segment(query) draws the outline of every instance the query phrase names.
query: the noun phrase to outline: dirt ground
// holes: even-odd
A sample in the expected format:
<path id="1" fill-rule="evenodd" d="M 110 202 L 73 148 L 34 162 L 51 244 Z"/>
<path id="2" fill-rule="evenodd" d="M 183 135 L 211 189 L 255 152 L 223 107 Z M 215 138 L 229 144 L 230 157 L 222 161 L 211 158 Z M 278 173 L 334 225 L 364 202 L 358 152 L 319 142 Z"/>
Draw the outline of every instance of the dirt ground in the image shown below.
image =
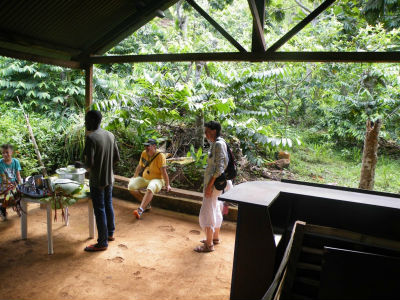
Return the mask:
<path id="1" fill-rule="evenodd" d="M 224 223 L 221 232 L 222 243 L 211 253 L 197 253 L 192 250 L 203 237 L 199 226 L 197 217 L 155 208 L 149 213 L 145 213 L 141 220 L 135 220 L 131 212 L 138 204 L 116 199 L 114 203 L 116 219 L 116 240 L 110 243 L 107 251 L 94 253 L 83 252 L 84 247 L 96 241 L 88 238 L 88 230 L 87 203 L 78 203 L 70 208 L 70 226 L 64 226 L 60 218 L 53 225 L 54 255 L 47 255 L 46 210 L 39 208 L 38 204 L 28 204 L 28 240 L 21 240 L 20 220 L 12 210 L 9 214 L 9 220 L 4 222 L 0 221 L 0 299 L 229 299 L 234 245 L 235 223 Z"/>

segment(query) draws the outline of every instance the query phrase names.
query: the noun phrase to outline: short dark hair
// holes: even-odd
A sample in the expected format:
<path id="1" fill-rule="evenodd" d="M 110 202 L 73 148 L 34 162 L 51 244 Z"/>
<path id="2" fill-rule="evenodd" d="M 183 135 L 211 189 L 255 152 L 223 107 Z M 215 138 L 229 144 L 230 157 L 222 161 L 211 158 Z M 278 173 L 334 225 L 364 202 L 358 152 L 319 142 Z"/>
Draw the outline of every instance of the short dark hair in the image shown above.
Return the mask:
<path id="1" fill-rule="evenodd" d="M 216 130 L 216 137 L 219 137 L 221 132 L 221 126 L 219 122 L 215 121 L 210 121 L 206 123 L 205 122 L 204 127 L 208 128 L 212 130 Z"/>
<path id="2" fill-rule="evenodd" d="M 2 146 L 1 144 L 1 149 L 4 150 L 8 150 L 9 149 L 13 151 L 14 147 L 10 144 L 3 144 Z"/>
<path id="3" fill-rule="evenodd" d="M 85 116 L 85 125 L 86 129 L 90 131 L 98 129 L 100 126 L 101 121 L 102 119 L 102 115 L 100 111 L 95 110 L 91 110 L 87 112 Z"/>

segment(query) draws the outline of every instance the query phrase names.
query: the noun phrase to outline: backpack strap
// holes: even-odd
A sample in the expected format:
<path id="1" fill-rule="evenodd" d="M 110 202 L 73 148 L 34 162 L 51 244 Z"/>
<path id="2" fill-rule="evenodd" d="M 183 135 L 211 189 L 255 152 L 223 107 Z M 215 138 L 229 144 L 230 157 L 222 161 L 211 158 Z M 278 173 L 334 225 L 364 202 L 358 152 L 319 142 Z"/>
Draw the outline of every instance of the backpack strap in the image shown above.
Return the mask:
<path id="1" fill-rule="evenodd" d="M 150 166 L 151 162 L 162 152 L 157 152 L 157 153 L 150 161 L 146 161 L 144 168 L 144 169 Z"/>

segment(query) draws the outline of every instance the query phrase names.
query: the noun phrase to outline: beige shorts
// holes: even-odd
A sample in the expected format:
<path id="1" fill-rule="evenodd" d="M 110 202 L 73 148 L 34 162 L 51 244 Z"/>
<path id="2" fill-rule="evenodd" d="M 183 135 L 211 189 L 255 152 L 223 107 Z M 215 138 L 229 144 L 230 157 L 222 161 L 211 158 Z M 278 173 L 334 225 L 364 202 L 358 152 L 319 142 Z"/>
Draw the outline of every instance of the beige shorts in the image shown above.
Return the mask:
<path id="1" fill-rule="evenodd" d="M 146 189 L 151 191 L 154 194 L 158 193 L 162 188 L 165 184 L 164 180 L 162 179 L 155 179 L 149 180 L 145 179 L 142 177 L 135 177 L 131 178 L 128 185 L 128 189 L 131 190 L 138 190 L 142 188 L 146 188 Z"/>

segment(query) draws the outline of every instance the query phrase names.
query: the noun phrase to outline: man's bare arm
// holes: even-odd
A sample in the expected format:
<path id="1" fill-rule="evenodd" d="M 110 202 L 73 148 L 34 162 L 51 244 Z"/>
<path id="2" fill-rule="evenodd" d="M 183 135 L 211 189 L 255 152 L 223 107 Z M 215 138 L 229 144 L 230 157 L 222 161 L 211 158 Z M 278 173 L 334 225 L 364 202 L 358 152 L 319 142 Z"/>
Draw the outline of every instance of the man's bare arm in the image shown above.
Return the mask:
<path id="1" fill-rule="evenodd" d="M 163 178 L 165 182 L 165 187 L 168 193 L 171 189 L 170 183 L 169 181 L 169 177 L 166 170 L 166 167 L 161 167 L 161 173 Z"/>

